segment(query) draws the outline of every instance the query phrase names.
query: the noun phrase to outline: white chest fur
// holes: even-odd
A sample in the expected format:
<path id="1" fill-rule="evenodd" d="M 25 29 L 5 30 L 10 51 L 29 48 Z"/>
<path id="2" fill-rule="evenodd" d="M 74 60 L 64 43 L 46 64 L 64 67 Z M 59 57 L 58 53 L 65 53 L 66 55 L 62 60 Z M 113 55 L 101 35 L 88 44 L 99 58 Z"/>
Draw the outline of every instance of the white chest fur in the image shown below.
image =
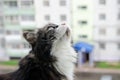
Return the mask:
<path id="1" fill-rule="evenodd" d="M 58 41 L 54 43 L 51 54 L 56 57 L 57 57 L 57 61 L 54 65 L 58 71 L 62 74 L 64 74 L 67 78 L 69 80 L 73 80 L 74 72 L 74 66 L 75 68 L 74 64 L 75 65 L 74 63 L 76 62 L 76 55 L 77 55 L 71 46 L 70 42 L 62 41 Z"/>

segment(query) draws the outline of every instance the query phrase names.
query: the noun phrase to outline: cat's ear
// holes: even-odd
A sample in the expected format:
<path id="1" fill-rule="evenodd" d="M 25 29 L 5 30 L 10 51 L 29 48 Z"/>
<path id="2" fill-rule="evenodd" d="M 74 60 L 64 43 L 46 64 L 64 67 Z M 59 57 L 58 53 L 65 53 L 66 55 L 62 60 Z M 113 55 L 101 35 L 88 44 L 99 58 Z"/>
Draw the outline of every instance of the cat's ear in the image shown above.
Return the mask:
<path id="1" fill-rule="evenodd" d="M 26 31 L 23 31 L 23 36 L 27 41 L 27 34 L 30 32 Z"/>
<path id="2" fill-rule="evenodd" d="M 36 40 L 36 34 L 33 32 L 28 31 L 24 31 L 23 33 L 23 37 L 31 44 L 34 44 Z"/>

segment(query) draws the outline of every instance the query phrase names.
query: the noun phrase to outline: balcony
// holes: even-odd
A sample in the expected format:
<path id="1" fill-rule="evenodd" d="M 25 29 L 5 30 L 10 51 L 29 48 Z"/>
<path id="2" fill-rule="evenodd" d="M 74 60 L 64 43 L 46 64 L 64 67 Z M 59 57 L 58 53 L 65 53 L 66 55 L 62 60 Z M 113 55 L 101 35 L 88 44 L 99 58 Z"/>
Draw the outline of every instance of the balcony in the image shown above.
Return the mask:
<path id="1" fill-rule="evenodd" d="M 18 41 L 18 42 L 22 39 L 21 35 L 6 35 L 5 38 L 6 42 L 11 42 Z"/>
<path id="2" fill-rule="evenodd" d="M 4 49 L 0 48 L 0 61 L 5 61 L 9 60 L 9 58 Z"/>
<path id="3" fill-rule="evenodd" d="M 29 49 L 7 49 L 6 52 L 9 57 L 20 57 L 18 58 L 23 57 L 29 53 Z"/>
<path id="4" fill-rule="evenodd" d="M 10 8 L 5 8 L 4 11 L 4 15 L 18 15 L 19 13 L 19 9 L 17 8 L 12 9 Z"/>

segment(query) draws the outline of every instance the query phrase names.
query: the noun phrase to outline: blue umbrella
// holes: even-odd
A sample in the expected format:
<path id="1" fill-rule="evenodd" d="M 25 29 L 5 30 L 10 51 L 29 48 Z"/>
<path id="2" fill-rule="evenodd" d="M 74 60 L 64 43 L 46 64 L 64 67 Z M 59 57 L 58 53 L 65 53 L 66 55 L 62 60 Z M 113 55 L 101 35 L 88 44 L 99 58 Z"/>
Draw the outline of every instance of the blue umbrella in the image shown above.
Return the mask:
<path id="1" fill-rule="evenodd" d="M 80 50 L 84 48 L 86 53 L 91 53 L 94 47 L 93 46 L 93 45 L 83 42 L 79 42 L 77 43 L 73 46 L 74 48 L 77 52 L 80 51 L 82 51 Z"/>

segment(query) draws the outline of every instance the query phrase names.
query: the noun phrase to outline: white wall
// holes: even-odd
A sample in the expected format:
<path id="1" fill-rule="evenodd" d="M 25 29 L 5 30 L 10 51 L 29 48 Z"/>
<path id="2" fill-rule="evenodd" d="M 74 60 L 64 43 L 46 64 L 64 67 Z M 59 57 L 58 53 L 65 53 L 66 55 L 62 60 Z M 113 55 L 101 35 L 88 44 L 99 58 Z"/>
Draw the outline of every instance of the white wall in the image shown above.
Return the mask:
<path id="1" fill-rule="evenodd" d="M 119 52 L 120 50 L 118 50 L 117 46 L 117 42 L 116 44 L 112 42 L 105 43 L 106 45 L 106 49 L 102 49 L 99 47 L 99 43 L 94 44 L 96 45 L 94 53 L 94 60 L 97 61 L 119 61 L 120 60 L 120 56 Z"/>
<path id="2" fill-rule="evenodd" d="M 99 2 L 99 0 L 94 0 L 94 14 L 95 12 L 94 21 L 94 25 L 114 25 L 118 23 L 117 16 L 118 18 L 119 6 L 118 8 L 119 4 L 117 2 L 117 0 L 106 0 L 106 4 L 105 5 L 101 5 Z M 101 13 L 105 13 L 106 15 L 106 20 L 104 21 L 105 20 L 101 21 L 99 18 L 99 14 Z"/>
<path id="3" fill-rule="evenodd" d="M 118 18 L 119 6 L 118 8 L 119 4 L 118 5 L 117 0 L 106 0 L 106 4 L 105 5 L 101 5 L 99 4 L 99 0 L 94 0 L 94 34 L 93 32 L 95 44 L 94 55 L 94 60 L 97 61 L 119 61 L 120 59 L 120 50 L 118 48 L 118 43 L 120 43 L 120 37 L 117 33 L 117 31 L 119 27 L 120 24 Z M 105 20 L 101 20 L 99 19 L 99 15 L 101 14 L 104 13 L 106 14 L 106 18 Z M 101 35 L 99 32 L 101 28 L 104 28 L 106 30 L 106 34 L 105 35 Z M 105 44 L 106 48 L 105 50 L 104 48 L 104 50 L 99 47 L 99 43 L 102 42 Z"/>
<path id="4" fill-rule="evenodd" d="M 70 17 L 71 14 L 70 13 L 71 9 L 70 11 L 71 4 L 70 6 L 70 0 L 65 0 L 67 1 L 67 5 L 65 6 L 60 6 L 59 3 L 60 0 L 47 0 L 50 1 L 50 6 L 48 7 L 44 6 L 43 3 L 44 0 L 35 0 L 36 15 L 37 28 L 38 27 L 40 27 L 44 25 L 49 22 L 57 23 L 57 24 L 61 23 L 60 19 L 60 15 L 62 14 L 66 14 L 67 16 L 67 20 L 69 21 L 65 21 L 70 25 L 71 25 L 70 21 L 71 19 L 71 15 Z M 47 13 L 48 14 L 51 16 L 51 20 L 49 21 L 45 21 L 44 17 Z"/>
<path id="5" fill-rule="evenodd" d="M 117 31 L 119 27 L 117 26 L 106 26 L 102 25 L 104 26 L 98 26 L 94 27 L 94 40 L 97 41 L 109 41 L 120 42 L 120 37 L 117 33 Z M 100 29 L 105 29 L 106 30 L 106 34 L 102 35 L 101 33 L 100 35 Z"/>

